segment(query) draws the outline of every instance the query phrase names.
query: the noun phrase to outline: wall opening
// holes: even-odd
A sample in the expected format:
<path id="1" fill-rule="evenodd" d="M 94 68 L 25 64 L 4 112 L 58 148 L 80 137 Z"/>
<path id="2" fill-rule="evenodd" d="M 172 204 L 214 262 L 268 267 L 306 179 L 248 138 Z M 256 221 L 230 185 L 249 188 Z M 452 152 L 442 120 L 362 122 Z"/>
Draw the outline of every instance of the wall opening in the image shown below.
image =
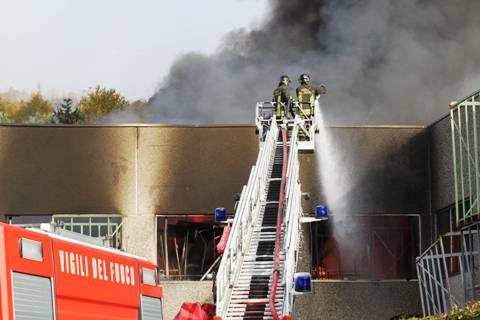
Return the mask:
<path id="1" fill-rule="evenodd" d="M 213 272 L 218 267 L 219 257 L 216 251 L 216 245 L 222 233 L 223 228 L 215 224 L 213 215 L 181 215 L 171 216 L 159 215 L 157 218 L 157 263 L 160 269 L 160 274 L 164 279 L 177 280 L 199 280 L 207 273 Z"/>
<path id="2" fill-rule="evenodd" d="M 377 280 L 412 279 L 416 278 L 415 260 L 420 251 L 420 217 L 416 215 L 367 215 L 363 216 L 350 216 L 340 227 L 334 217 L 325 222 L 317 222 L 311 225 L 312 261 L 312 274 L 315 279 L 324 280 L 332 279 L 345 280 Z M 334 228 L 344 228 L 343 237 L 336 236 Z M 337 223 L 334 227 L 333 223 Z"/>

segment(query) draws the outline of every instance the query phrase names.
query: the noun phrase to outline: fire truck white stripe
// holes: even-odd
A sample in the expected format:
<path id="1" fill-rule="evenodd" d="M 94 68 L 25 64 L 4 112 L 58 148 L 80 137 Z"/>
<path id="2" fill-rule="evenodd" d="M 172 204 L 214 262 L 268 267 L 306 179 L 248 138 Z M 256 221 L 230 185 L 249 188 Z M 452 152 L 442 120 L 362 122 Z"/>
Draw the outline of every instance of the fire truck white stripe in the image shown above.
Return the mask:
<path id="1" fill-rule="evenodd" d="M 29 228 L 28 230 L 39 233 L 44 234 L 50 237 L 50 238 L 59 239 L 63 241 L 69 242 L 96 249 L 113 253 L 124 256 L 133 258 L 144 261 L 148 261 L 148 259 L 121 251 L 116 249 L 108 248 L 95 245 L 89 243 L 83 242 L 69 238 L 46 232 L 42 230 L 33 228 Z"/>

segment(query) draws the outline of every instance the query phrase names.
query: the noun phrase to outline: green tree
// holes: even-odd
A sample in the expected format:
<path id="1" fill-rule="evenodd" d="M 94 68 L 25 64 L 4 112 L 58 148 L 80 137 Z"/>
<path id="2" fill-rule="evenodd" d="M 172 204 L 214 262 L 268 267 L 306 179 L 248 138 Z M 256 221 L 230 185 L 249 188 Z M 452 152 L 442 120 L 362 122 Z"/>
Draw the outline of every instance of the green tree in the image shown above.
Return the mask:
<path id="1" fill-rule="evenodd" d="M 13 119 L 20 110 L 22 106 L 22 102 L 21 101 L 9 99 L 5 97 L 0 96 L 0 113 L 2 113 L 2 118 L 1 123 L 9 122 Z"/>
<path id="2" fill-rule="evenodd" d="M 79 108 L 74 108 L 72 99 L 68 98 L 63 100 L 63 102 L 60 106 L 55 112 L 54 110 L 54 117 L 56 121 L 57 122 L 63 124 L 73 124 L 78 123 L 82 121 L 84 117 Z"/>
<path id="3" fill-rule="evenodd" d="M 49 117 L 54 109 L 51 104 L 48 100 L 44 99 L 40 93 L 35 93 L 28 101 L 24 103 L 19 111 L 15 114 L 14 119 L 15 122 L 26 123 L 44 123 L 49 122 Z"/>
<path id="4" fill-rule="evenodd" d="M 10 123 L 10 119 L 7 117 L 3 111 L 0 111 L 0 124 L 3 124 Z"/>
<path id="5" fill-rule="evenodd" d="M 97 86 L 94 90 L 90 92 L 85 96 L 82 97 L 80 101 L 80 109 L 87 119 L 90 119 L 107 115 L 113 111 L 118 111 L 123 109 L 130 104 L 127 99 L 121 95 L 114 89 L 108 89 Z"/>

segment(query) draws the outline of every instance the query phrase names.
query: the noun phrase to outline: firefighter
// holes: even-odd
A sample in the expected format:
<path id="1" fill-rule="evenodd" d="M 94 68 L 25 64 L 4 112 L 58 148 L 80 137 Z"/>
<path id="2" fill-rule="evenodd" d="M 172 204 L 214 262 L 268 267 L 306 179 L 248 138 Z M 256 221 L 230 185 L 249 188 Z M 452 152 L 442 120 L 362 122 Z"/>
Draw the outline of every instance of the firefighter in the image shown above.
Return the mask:
<path id="1" fill-rule="evenodd" d="M 310 80 L 310 76 L 307 74 L 302 74 L 299 78 L 300 86 L 296 90 L 297 97 L 298 101 L 298 107 L 295 113 L 302 119 L 309 119 L 314 116 L 315 108 L 315 102 L 318 96 L 326 93 L 326 87 L 323 85 L 316 86 L 311 84 Z M 304 130 L 300 130 L 298 135 L 300 140 L 304 140 L 306 137 Z M 305 129 L 309 128 L 311 124 L 310 122 L 305 122 Z"/>
<path id="2" fill-rule="evenodd" d="M 274 90 L 273 97 L 273 101 L 275 108 L 275 114 L 277 119 L 281 119 L 285 117 L 287 112 L 291 110 L 291 106 L 293 103 L 294 98 L 291 94 L 291 88 L 289 85 L 291 82 L 290 78 L 286 75 L 280 76 L 280 81 L 277 88 Z"/>
<path id="3" fill-rule="evenodd" d="M 315 101 L 320 94 L 326 93 L 326 87 L 323 85 L 315 86 L 310 83 L 310 76 L 307 74 L 302 74 L 299 78 L 300 86 L 296 90 L 298 100 L 299 110 L 298 108 L 297 113 L 301 118 L 313 116 L 314 114 Z"/>

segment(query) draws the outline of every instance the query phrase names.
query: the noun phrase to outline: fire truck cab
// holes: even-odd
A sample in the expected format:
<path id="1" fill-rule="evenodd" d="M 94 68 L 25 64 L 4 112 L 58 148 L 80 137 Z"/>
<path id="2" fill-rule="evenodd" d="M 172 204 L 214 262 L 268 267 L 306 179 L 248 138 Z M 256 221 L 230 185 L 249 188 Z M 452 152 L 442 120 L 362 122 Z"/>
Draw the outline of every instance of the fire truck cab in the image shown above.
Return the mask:
<path id="1" fill-rule="evenodd" d="M 0 223 L 0 320 L 29 320 L 34 319 L 51 320 L 78 320 L 82 319 L 109 320 L 133 319 L 144 320 L 163 319 L 162 309 L 163 293 L 162 289 L 158 284 L 156 265 L 142 258 L 111 249 L 84 243 L 37 229 L 25 229 Z"/>

